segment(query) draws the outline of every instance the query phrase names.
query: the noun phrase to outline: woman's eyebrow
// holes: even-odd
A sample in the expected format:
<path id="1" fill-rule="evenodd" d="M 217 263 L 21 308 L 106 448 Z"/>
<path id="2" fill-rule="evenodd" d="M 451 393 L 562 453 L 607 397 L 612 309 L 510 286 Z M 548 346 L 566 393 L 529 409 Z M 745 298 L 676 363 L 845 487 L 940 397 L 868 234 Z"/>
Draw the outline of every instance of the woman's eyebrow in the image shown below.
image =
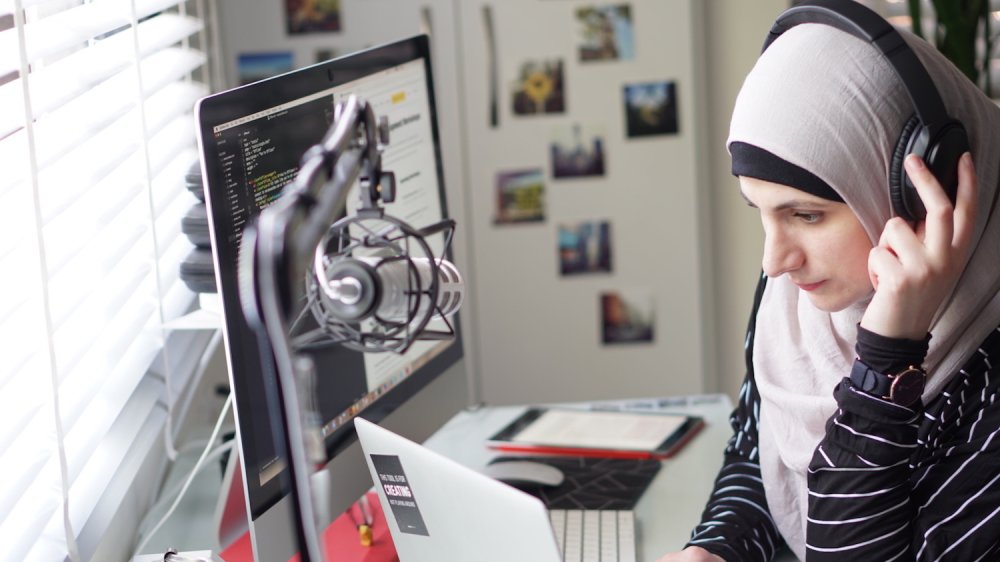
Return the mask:
<path id="1" fill-rule="evenodd" d="M 827 207 L 829 202 L 825 200 L 809 200 L 793 199 L 782 202 L 772 209 L 774 211 L 780 211 L 788 209 L 802 208 L 821 209 Z M 741 189 L 740 194 L 749 207 L 757 208 L 759 207 L 749 199 Z"/>
<path id="2" fill-rule="evenodd" d="M 795 199 L 786 201 L 774 207 L 775 212 L 788 209 L 797 209 L 801 208 L 812 209 L 822 209 L 827 207 L 827 202 L 822 200 L 802 200 Z"/>

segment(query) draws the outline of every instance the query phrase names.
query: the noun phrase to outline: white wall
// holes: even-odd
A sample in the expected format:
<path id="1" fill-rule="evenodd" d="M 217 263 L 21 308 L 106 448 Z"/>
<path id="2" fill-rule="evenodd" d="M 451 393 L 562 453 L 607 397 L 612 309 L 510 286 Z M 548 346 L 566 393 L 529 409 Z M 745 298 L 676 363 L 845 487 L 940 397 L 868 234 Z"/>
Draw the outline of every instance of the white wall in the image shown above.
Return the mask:
<path id="1" fill-rule="evenodd" d="M 469 209 L 463 233 L 474 241 L 471 266 L 477 278 L 473 290 L 482 400 L 491 404 L 596 400 L 698 393 L 707 387 L 705 379 L 713 373 L 703 352 L 712 315 L 704 310 L 709 261 L 700 259 L 708 253 L 699 229 L 706 215 L 705 115 L 701 83 L 705 67 L 701 0 L 630 0 L 635 51 L 617 61 L 584 62 L 577 53 L 578 22 L 574 13 L 587 2 L 540 2 L 536 0 L 509 0 L 491 4 L 496 54 L 483 39 L 482 0 L 463 0 L 461 9 L 462 87 L 465 103 L 466 150 L 444 152 L 445 159 L 461 154 L 466 163 L 466 186 Z M 676 85 L 677 134 L 628 137 L 624 108 L 624 85 L 665 80 Z M 557 59 L 563 62 L 565 110 L 547 114 L 517 115 L 509 102 L 523 62 Z M 601 131 L 605 168 L 597 177 L 557 178 L 548 158 L 554 130 L 572 125 Z M 592 220 L 609 221 L 609 268 L 575 275 L 560 273 L 558 251 L 562 226 Z M 543 185 L 544 221 L 497 225 L 496 178 L 499 173 L 527 169 L 539 170 L 538 181 Z M 652 314 L 652 338 L 643 342 L 605 343 L 602 336 L 601 293 L 621 290 L 634 299 L 640 314 Z M 491 87 L 490 69 L 495 67 L 497 87 Z M 491 122 L 491 107 L 497 108 L 497 122 Z"/>
<path id="2" fill-rule="evenodd" d="M 712 254 L 715 284 L 716 339 L 714 343 L 717 348 L 718 389 L 735 397 L 744 374 L 743 342 L 757 277 L 760 270 L 763 237 L 757 213 L 748 207 L 738 193 L 738 183 L 730 172 L 730 161 L 725 145 L 732 108 L 744 77 L 754 64 L 768 30 L 779 13 L 790 5 L 789 0 L 706 0 L 708 89 L 710 170 L 710 214 L 713 227 Z"/>

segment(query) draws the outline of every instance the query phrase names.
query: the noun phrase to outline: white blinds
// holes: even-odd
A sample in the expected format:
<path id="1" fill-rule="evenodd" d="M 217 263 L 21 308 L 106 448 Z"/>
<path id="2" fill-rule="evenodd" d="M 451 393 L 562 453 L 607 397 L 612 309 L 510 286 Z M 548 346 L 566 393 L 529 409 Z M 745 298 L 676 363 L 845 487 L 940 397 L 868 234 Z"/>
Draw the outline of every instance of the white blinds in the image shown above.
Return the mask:
<path id="1" fill-rule="evenodd" d="M 179 279 L 178 265 L 192 247 L 180 231 L 181 218 L 195 200 L 184 188 L 184 173 L 197 158 L 192 110 L 195 99 L 208 94 L 202 0 L 0 0 L 0 297 L 0 558 L 12 560 L 60 560 L 77 558 L 76 534 L 85 526 L 156 401 L 136 391 L 168 336 L 160 326 L 188 311 L 195 297 Z M 107 436 L 124 411 L 135 418 L 133 437 Z"/>

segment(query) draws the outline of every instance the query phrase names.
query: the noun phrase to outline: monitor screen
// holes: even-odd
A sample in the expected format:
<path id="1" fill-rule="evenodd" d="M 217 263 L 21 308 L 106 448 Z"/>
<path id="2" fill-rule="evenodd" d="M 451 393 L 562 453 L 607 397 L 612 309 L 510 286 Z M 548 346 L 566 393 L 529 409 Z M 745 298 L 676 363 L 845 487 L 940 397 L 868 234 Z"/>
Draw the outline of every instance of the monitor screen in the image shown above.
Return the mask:
<path id="1" fill-rule="evenodd" d="M 243 316 L 239 301 L 237 274 L 241 239 L 245 227 L 263 209 L 279 197 L 284 187 L 295 178 L 303 154 L 323 137 L 332 123 L 335 103 L 353 94 L 370 103 L 377 117 L 388 117 L 391 139 L 383 155 L 383 169 L 394 172 L 398 183 L 395 202 L 385 205 L 385 212 L 419 229 L 447 217 L 427 37 L 418 36 L 309 67 L 212 96 L 198 102 L 199 137 L 215 264 L 222 301 L 227 355 L 236 406 L 237 429 L 251 520 L 257 520 L 288 494 L 287 466 L 272 437 L 271 422 L 278 414 L 268 410 L 266 398 L 278 385 L 261 363 L 255 337 Z M 379 422 L 403 405 L 462 358 L 462 341 L 456 340 L 417 342 L 404 354 L 355 352 L 334 344 L 310 351 L 316 367 L 315 401 L 329 458 L 335 457 L 354 441 L 352 418 L 361 413 L 369 420 Z M 348 196 L 348 213 L 354 213 L 358 201 L 356 184 Z M 427 239 L 436 254 L 444 249 L 444 240 Z"/>

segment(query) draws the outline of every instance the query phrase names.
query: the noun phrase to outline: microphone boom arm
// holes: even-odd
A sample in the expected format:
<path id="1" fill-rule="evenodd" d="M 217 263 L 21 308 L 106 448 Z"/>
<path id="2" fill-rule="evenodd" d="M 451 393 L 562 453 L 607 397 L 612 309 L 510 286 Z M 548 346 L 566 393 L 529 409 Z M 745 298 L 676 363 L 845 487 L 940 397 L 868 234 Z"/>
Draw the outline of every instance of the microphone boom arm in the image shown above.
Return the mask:
<path id="1" fill-rule="evenodd" d="M 323 557 L 318 535 L 319 520 L 309 479 L 325 453 L 318 431 L 311 431 L 304 414 L 303 402 L 308 400 L 301 390 L 310 387 L 297 379 L 314 376 L 311 359 L 294 354 L 289 332 L 296 306 L 306 293 L 301 279 L 309 272 L 313 251 L 335 221 L 343 215 L 350 186 L 361 177 L 362 211 L 379 213 L 380 182 L 394 183 L 393 175 L 381 171 L 381 153 L 388 141 L 388 123 L 384 119 L 377 125 L 371 106 L 352 95 L 343 103 L 337 104 L 333 124 L 323 139 L 304 154 L 296 177 L 279 199 L 261 213 L 255 226 L 245 230 L 240 256 L 240 295 L 247 321 L 258 335 L 262 357 L 266 359 L 270 350 L 280 395 L 270 403 L 280 411 L 281 423 L 272 423 L 273 436 L 288 465 L 291 476 L 291 495 L 295 528 L 302 562 L 322 562 Z"/>

